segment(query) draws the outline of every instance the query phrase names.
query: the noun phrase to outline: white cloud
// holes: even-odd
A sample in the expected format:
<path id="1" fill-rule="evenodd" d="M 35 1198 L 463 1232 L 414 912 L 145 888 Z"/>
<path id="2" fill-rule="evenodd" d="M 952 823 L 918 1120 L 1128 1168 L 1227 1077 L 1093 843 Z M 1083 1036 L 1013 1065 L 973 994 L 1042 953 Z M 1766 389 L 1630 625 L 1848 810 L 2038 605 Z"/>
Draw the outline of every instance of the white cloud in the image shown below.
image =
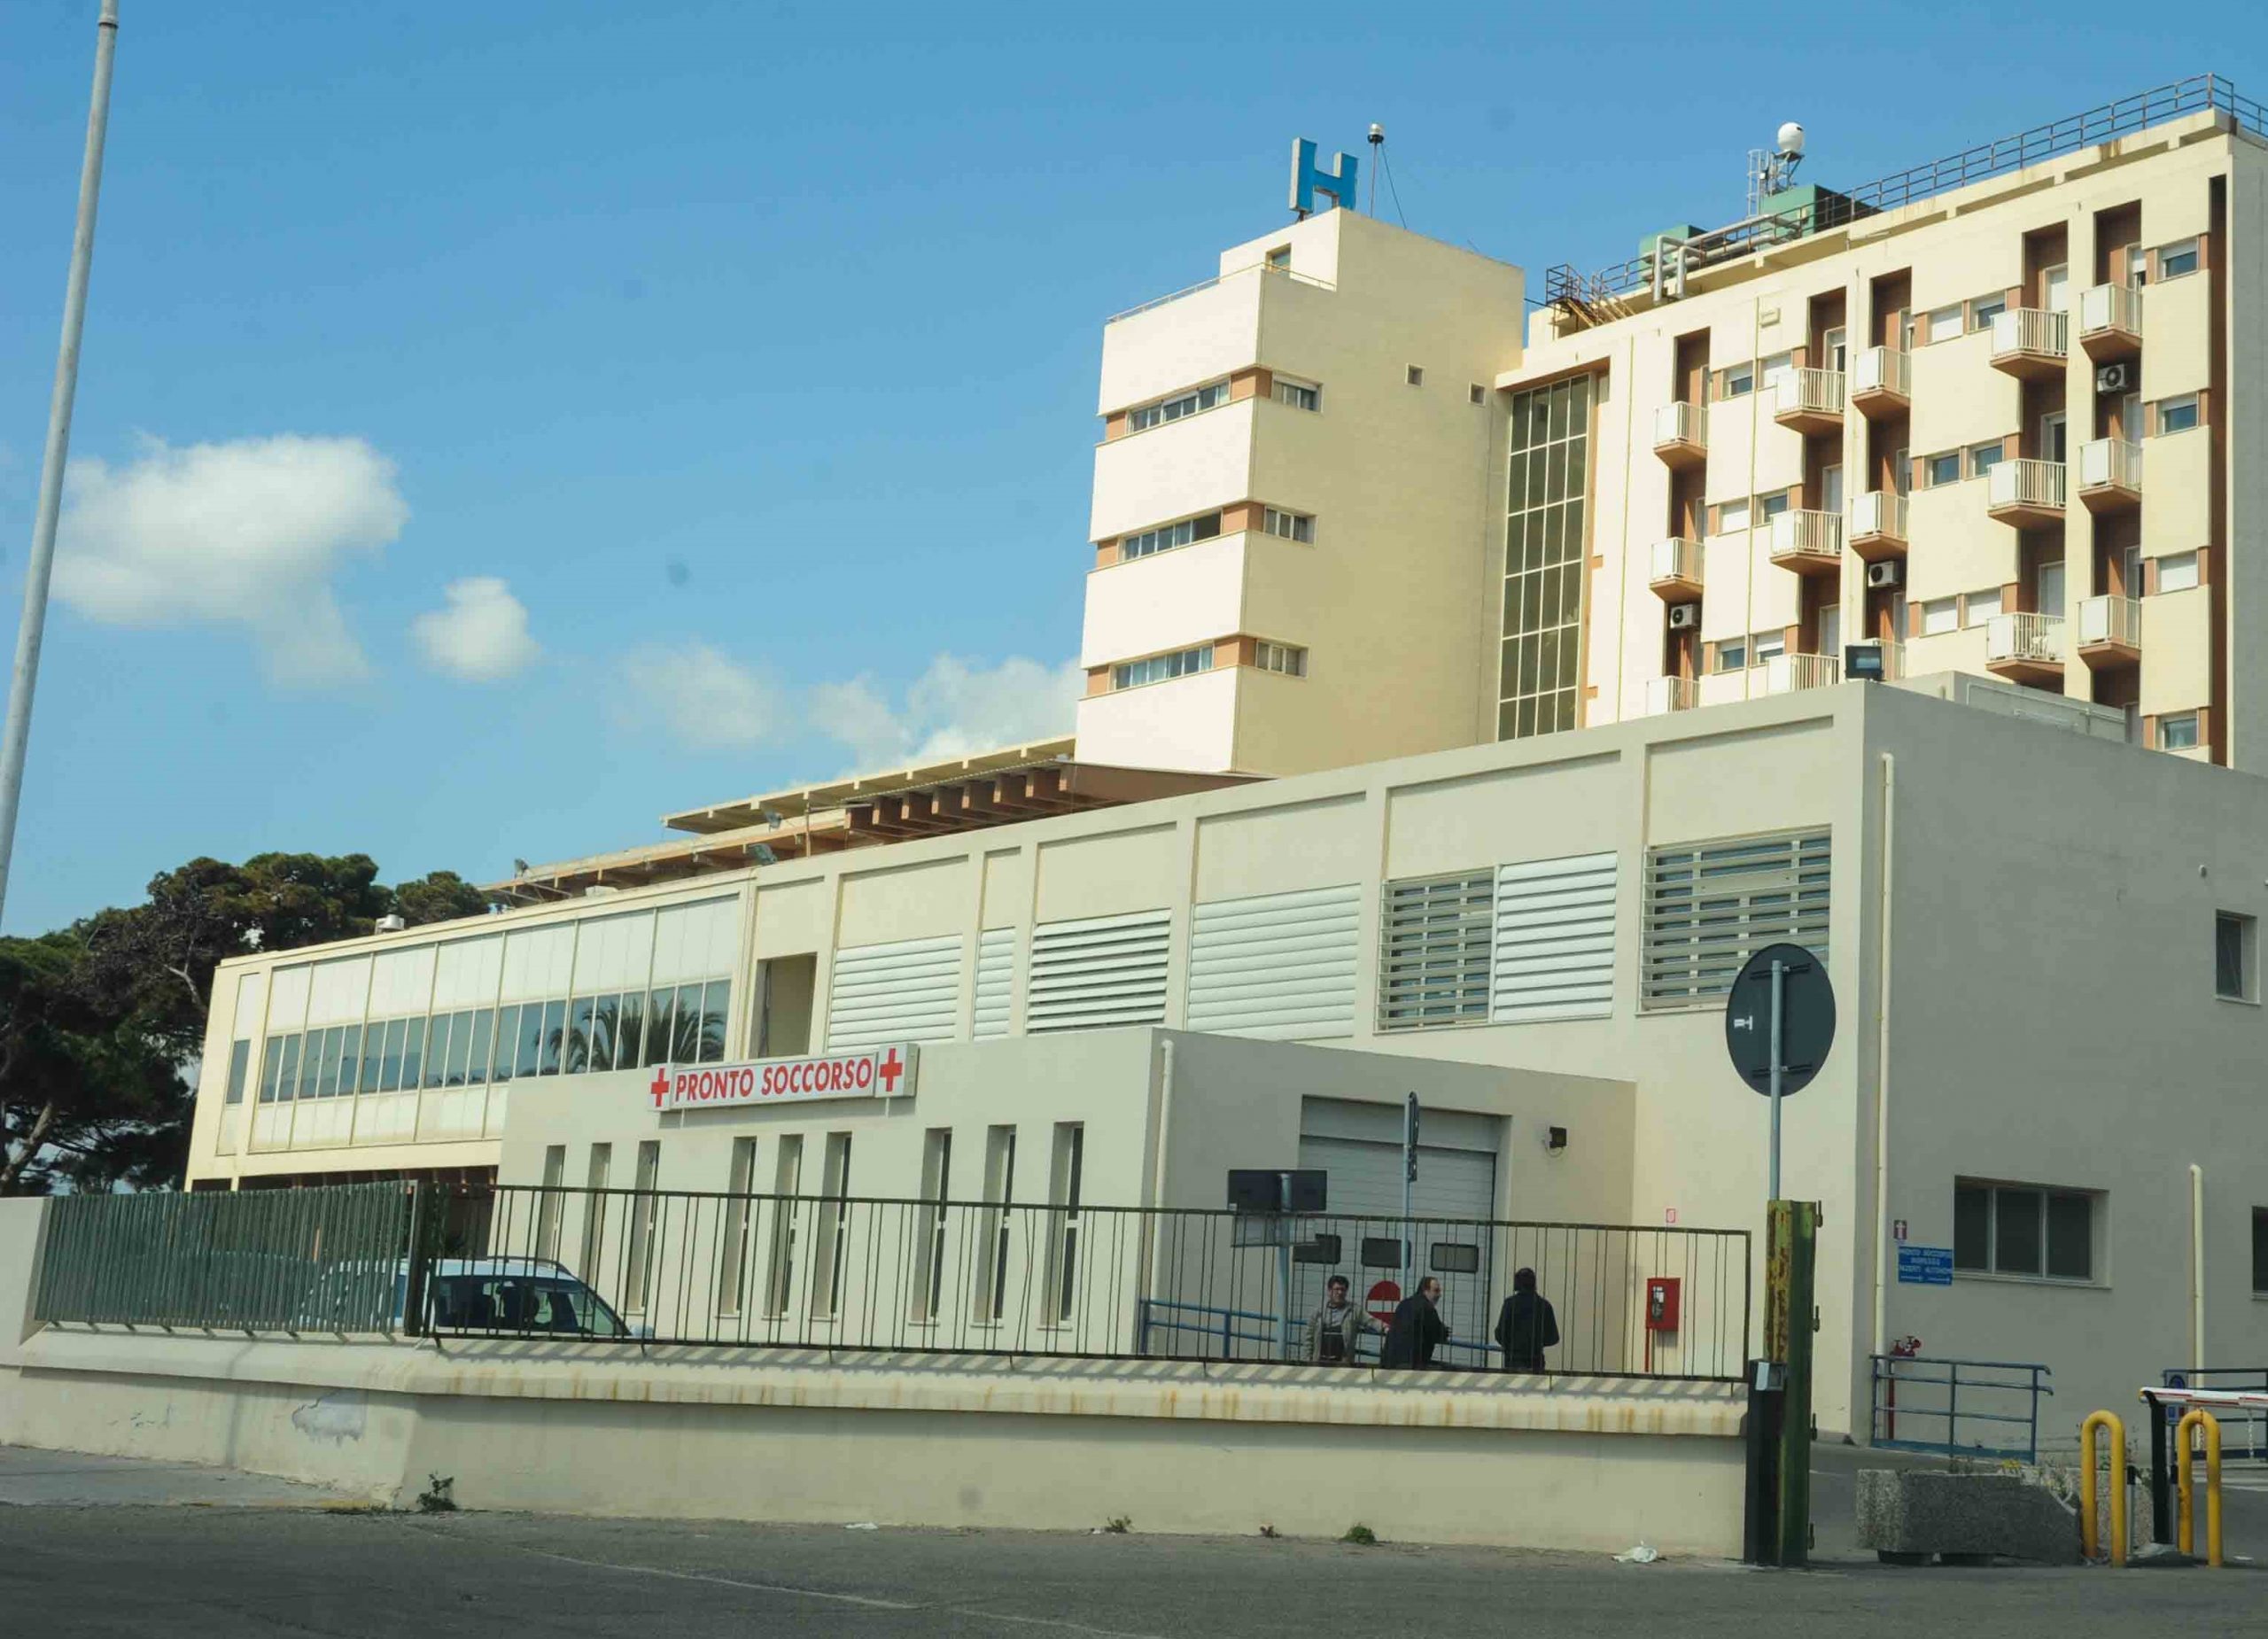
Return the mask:
<path id="1" fill-rule="evenodd" d="M 806 712 L 814 727 L 850 749 L 856 767 L 865 769 L 947 757 L 1063 734 L 1071 729 L 1085 673 L 1074 661 L 1052 667 L 1033 659 L 1014 656 L 989 669 L 950 654 L 938 655 L 895 705 L 869 677 L 812 688 Z"/>
<path id="2" fill-rule="evenodd" d="M 248 630 L 271 677 L 290 684 L 350 682 L 367 674 L 369 667 L 337 602 L 331 581 L 354 553 L 374 553 L 397 537 L 408 516 L 391 462 L 360 438 L 313 438 L 289 434 L 176 448 L 153 439 L 123 467 L 82 457 L 71 466 L 56 570 L 55 592 L 68 606 L 97 621 L 140 627 L 206 623 Z"/>
<path id="3" fill-rule="evenodd" d="M 491 681 L 509 677 L 533 662 L 541 650 L 530 633 L 527 610 L 500 577 L 472 577 L 452 582 L 444 588 L 446 607 L 417 614 L 411 625 L 411 633 L 430 667 L 446 675 L 470 681 Z"/>
<path id="4" fill-rule="evenodd" d="M 625 656 L 620 664 L 636 722 L 657 722 L 686 746 L 705 750 L 746 748 L 772 740 L 787 716 L 779 689 L 706 643 L 691 641 L 680 644 L 644 646 Z"/>

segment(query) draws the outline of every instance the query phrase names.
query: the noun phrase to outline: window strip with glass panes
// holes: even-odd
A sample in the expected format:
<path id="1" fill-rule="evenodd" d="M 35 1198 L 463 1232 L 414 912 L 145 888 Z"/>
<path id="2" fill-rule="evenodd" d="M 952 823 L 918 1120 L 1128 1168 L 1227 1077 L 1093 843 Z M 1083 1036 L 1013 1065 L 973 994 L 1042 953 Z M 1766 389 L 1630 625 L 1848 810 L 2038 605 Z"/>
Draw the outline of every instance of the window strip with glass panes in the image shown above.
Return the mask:
<path id="1" fill-rule="evenodd" d="M 1226 379 L 1205 385 L 1192 391 L 1133 408 L 1128 412 L 1129 431 L 1141 431 L 1209 409 L 1227 401 L 1230 389 Z"/>
<path id="2" fill-rule="evenodd" d="M 1578 719 L 1580 637 L 1588 555 L 1588 458 L 1594 383 L 1586 375 L 1515 394 L 1511 414 L 1498 738 L 1515 739 L 1573 729 Z"/>
<path id="3" fill-rule="evenodd" d="M 1311 545 L 1314 539 L 1314 518 L 1310 516 L 1286 511 L 1272 507 L 1263 508 L 1263 527 L 1266 533 Z"/>
<path id="4" fill-rule="evenodd" d="M 1122 664 L 1113 667 L 1113 689 L 1123 689 L 1212 669 L 1214 663 L 1214 645 L 1209 644 Z"/>
<path id="5" fill-rule="evenodd" d="M 1302 678 L 1306 673 L 1306 650 L 1300 647 L 1262 641 L 1255 642 L 1254 664 L 1257 669 Z"/>
<path id="6" fill-rule="evenodd" d="M 1122 538 L 1118 553 L 1122 560 L 1137 559 L 1216 537 L 1221 533 L 1222 515 L 1217 511 L 1162 525 Z"/>

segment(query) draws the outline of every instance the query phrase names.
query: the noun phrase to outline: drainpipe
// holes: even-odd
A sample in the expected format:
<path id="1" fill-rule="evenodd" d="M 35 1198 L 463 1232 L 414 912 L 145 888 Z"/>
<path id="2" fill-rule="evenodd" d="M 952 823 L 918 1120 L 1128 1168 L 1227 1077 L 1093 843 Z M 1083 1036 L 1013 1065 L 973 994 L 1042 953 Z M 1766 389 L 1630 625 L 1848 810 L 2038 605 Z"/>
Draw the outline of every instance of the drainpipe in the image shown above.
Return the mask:
<path id="1" fill-rule="evenodd" d="M 1155 1286 L 1155 1266 L 1159 1221 L 1156 1215 L 1164 1204 L 1171 1107 L 1175 1075 L 1175 1043 L 1169 1036 L 1161 1042 L 1161 1060 L 1155 1147 L 1149 1203 L 1150 1212 L 1145 1217 L 1145 1240 L 1143 1288 L 1137 1295 L 1138 1302 L 1146 1305 Z"/>
<path id="2" fill-rule="evenodd" d="M 2193 1368 L 2202 1368 L 2205 1356 L 2205 1325 L 2203 1268 L 2204 1245 L 2202 1165 L 2192 1163 L 2189 1168 L 2191 1192 L 2192 1233 L 2191 1323 Z"/>
<path id="3" fill-rule="evenodd" d="M 1892 928 L 1895 757 L 1882 752 L 1882 846 L 1877 915 L 1879 928 L 1875 1192 L 1877 1212 L 1877 1242 L 1874 1272 L 1873 1355 L 1885 1354 L 1888 1347 L 1887 1319 L 1888 1267 L 1893 1256 L 1888 1166 Z"/>

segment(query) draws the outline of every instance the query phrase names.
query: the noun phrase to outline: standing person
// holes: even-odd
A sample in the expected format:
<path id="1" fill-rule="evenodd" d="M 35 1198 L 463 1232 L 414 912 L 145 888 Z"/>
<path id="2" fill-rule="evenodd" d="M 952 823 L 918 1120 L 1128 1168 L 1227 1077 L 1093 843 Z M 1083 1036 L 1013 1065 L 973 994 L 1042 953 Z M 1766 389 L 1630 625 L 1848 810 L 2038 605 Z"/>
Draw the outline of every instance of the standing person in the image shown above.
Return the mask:
<path id="1" fill-rule="evenodd" d="M 1450 1336 L 1450 1330 L 1439 1314 L 1438 1306 L 1443 1287 L 1438 1278 L 1430 1276 L 1422 1280 L 1418 1293 L 1402 1301 L 1389 1324 L 1381 1349 L 1380 1365 L 1424 1368 L 1433 1365 L 1435 1348 Z"/>
<path id="2" fill-rule="evenodd" d="M 1309 1321 L 1304 1359 L 1316 1363 L 1346 1363 L 1355 1360 L 1356 1340 L 1365 1332 L 1382 1333 L 1386 1330 L 1349 1301 L 1349 1282 L 1345 1276 L 1334 1275 L 1328 1278 L 1324 1302 Z"/>
<path id="3" fill-rule="evenodd" d="M 1559 1343 L 1559 1334 L 1552 1305 L 1538 1293 L 1535 1272 L 1529 1267 L 1516 1270 L 1513 1293 L 1504 1301 L 1494 1335 L 1503 1354 L 1505 1371 L 1545 1372 L 1544 1350 Z"/>

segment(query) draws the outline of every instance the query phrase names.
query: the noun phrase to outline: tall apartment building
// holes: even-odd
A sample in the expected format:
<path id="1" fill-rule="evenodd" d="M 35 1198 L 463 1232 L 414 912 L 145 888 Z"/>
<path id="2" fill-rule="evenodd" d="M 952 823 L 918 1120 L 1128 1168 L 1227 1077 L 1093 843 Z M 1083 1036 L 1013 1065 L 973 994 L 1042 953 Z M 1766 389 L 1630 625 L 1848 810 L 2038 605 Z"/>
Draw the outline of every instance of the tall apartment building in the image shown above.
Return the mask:
<path id="1" fill-rule="evenodd" d="M 1336 208 L 1223 252 L 1216 279 L 1114 318 L 1105 329 L 1091 534 L 1096 545 L 1081 645 L 1089 687 L 1077 716 L 1081 757 L 1107 764 L 1274 774 L 1333 766 L 1493 738 L 1494 598 L 1474 547 L 1493 532 L 1505 414 L 1495 382 L 1519 361 L 1525 288 L 1518 268 Z"/>
<path id="2" fill-rule="evenodd" d="M 2268 152 L 2259 106 L 2203 78 L 1846 191 L 1791 188 L 1732 228 L 1651 235 L 1640 257 L 1588 278 L 1556 268 L 1520 346 L 1521 273 L 1341 210 L 1225 252 L 1219 280 L 1117 318 L 1106 330 L 1089 602 L 1081 755 L 1137 766 L 1277 773 L 1627 719 L 1836 682 L 1852 645 L 1876 644 L 1884 676 L 1971 672 L 2121 712 L 2139 742 L 2194 759 L 2268 768 L 2268 649 L 2242 640 L 2268 613 Z"/>

